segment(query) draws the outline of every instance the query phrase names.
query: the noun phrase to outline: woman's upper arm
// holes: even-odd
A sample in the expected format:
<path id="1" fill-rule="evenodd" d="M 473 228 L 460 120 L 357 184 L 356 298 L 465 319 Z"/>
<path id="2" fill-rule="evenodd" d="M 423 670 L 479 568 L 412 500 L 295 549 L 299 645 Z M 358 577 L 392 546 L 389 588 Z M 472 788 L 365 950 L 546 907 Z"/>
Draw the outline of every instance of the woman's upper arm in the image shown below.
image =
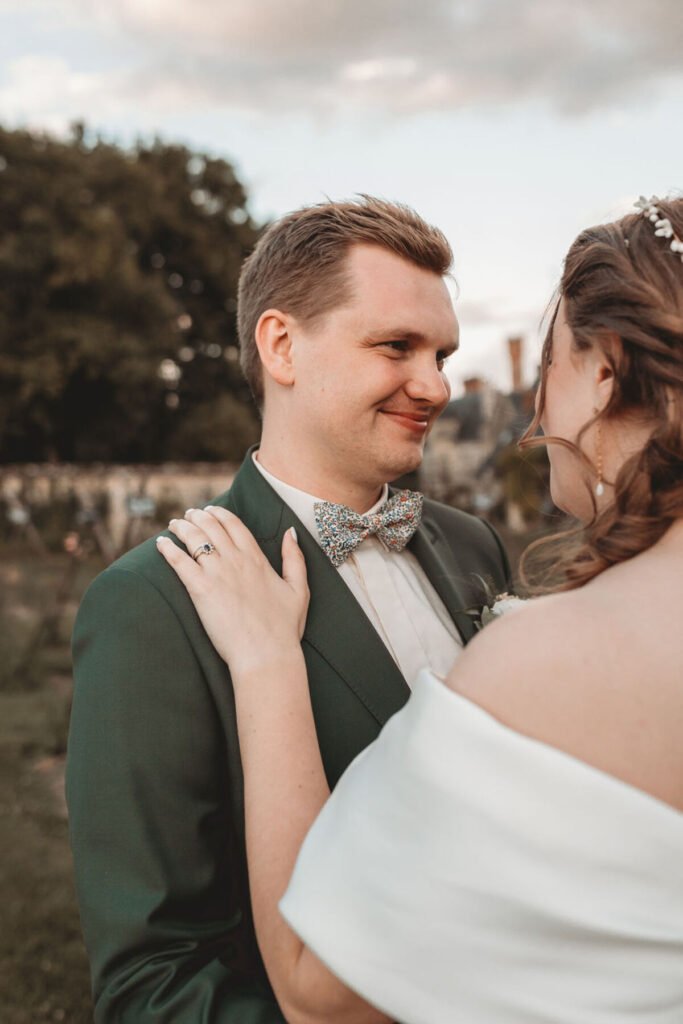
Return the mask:
<path id="1" fill-rule="evenodd" d="M 349 988 L 335 975 L 326 966 L 308 947 L 304 945 L 292 975 L 276 993 L 280 1005 L 289 1024 L 319 1024 L 323 1020 L 328 1024 L 389 1024 L 390 1019 Z"/>

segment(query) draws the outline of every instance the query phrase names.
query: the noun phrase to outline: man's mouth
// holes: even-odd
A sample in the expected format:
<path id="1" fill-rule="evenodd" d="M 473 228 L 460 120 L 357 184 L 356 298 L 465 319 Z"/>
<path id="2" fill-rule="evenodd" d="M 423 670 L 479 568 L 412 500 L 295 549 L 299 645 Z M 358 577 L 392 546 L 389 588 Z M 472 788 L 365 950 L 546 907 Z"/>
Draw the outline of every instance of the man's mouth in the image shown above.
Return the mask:
<path id="1" fill-rule="evenodd" d="M 429 426 L 431 418 L 430 414 L 426 412 L 418 412 L 402 410 L 386 409 L 379 410 L 399 425 L 416 434 L 424 434 Z"/>

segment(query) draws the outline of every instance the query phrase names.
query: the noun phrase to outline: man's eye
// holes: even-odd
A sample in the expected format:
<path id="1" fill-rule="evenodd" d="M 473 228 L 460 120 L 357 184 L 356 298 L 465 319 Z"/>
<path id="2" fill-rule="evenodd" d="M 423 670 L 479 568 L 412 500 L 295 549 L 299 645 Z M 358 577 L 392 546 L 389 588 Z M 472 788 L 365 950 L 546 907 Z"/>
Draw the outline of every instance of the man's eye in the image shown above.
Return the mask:
<path id="1" fill-rule="evenodd" d="M 406 341 L 398 340 L 392 340 L 381 343 L 383 346 L 388 347 L 398 352 L 403 352 L 407 351 L 408 347 L 408 343 Z"/>

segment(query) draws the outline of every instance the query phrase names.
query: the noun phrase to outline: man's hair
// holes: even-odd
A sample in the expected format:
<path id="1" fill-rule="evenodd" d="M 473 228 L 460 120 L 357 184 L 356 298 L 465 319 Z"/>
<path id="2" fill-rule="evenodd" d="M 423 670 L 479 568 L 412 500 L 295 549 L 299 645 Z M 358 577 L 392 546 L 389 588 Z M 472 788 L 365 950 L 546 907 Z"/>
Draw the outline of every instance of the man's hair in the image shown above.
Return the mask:
<path id="1" fill-rule="evenodd" d="M 351 295 L 346 259 L 349 249 L 356 244 L 370 244 L 380 246 L 420 267 L 444 277 L 450 271 L 453 257 L 449 243 L 441 231 L 425 222 L 415 211 L 404 205 L 363 195 L 352 201 L 327 202 L 297 210 L 268 227 L 243 265 L 238 289 L 238 329 L 241 367 L 257 404 L 261 409 L 264 398 L 263 371 L 255 339 L 256 326 L 263 312 L 272 307 L 290 315 L 309 326 L 326 314 L 350 301 Z"/>

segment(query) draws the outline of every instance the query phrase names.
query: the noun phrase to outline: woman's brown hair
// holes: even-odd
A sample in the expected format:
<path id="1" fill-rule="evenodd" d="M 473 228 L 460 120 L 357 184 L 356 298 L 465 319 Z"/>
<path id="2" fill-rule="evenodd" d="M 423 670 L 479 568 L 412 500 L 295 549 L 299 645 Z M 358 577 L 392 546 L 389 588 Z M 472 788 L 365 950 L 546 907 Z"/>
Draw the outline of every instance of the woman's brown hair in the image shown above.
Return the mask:
<path id="1" fill-rule="evenodd" d="M 683 517 L 683 264 L 680 254 L 671 250 L 669 239 L 655 234 L 655 225 L 642 214 L 630 214 L 618 221 L 588 229 L 578 236 L 567 255 L 555 307 L 563 297 L 567 320 L 577 351 L 600 346 L 611 364 L 614 376 L 613 392 L 607 407 L 585 426 L 627 416 L 637 416 L 655 424 L 645 446 L 622 465 L 613 486 L 612 500 L 599 511 L 595 502 L 592 521 L 568 532 L 534 542 L 524 554 L 519 572 L 523 584 L 535 593 L 581 587 L 607 568 L 632 557 L 652 546 L 677 518 Z M 587 470 L 587 487 L 596 482 L 595 467 L 577 445 L 559 438 L 535 438 L 545 403 L 545 381 L 551 354 L 554 314 L 544 344 L 537 414 L 521 441 L 522 447 L 555 443 L 571 449 Z M 677 237 L 683 240 L 683 198 L 657 202 L 661 215 L 669 220 Z"/>

